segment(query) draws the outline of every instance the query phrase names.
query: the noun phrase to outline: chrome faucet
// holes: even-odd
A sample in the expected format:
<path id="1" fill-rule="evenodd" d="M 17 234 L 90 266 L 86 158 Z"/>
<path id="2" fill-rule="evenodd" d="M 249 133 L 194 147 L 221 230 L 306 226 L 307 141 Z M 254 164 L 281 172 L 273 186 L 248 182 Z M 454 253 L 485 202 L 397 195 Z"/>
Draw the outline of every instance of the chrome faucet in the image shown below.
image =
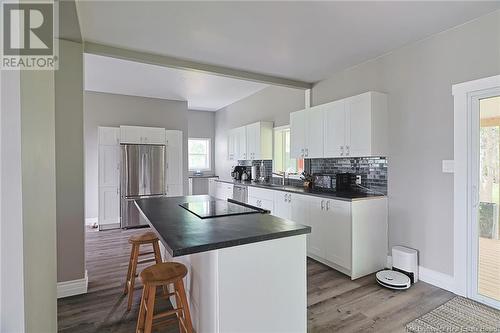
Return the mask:
<path id="1" fill-rule="evenodd" d="M 286 176 L 286 172 L 280 173 L 272 172 L 272 175 L 276 175 L 281 177 L 282 181 L 282 184 L 280 185 L 285 186 Z"/>

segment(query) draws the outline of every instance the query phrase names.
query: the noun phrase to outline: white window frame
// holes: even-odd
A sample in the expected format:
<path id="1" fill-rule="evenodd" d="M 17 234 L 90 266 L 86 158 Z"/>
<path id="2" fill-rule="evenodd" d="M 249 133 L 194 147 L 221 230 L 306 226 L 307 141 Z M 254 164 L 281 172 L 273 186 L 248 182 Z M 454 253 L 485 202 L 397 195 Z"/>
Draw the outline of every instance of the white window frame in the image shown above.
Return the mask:
<path id="1" fill-rule="evenodd" d="M 212 171 L 211 155 L 212 153 L 211 142 L 211 138 L 210 138 L 188 137 L 188 170 L 189 172 L 202 171 Z M 189 166 L 189 154 L 190 156 L 189 147 L 189 141 L 192 140 L 203 140 L 208 142 L 208 149 L 207 154 L 208 168 L 204 168 L 200 169 L 197 168 L 193 169 Z"/>
<path id="2" fill-rule="evenodd" d="M 272 162 L 273 168 L 273 172 L 279 172 L 277 171 L 276 170 L 276 163 L 274 163 L 274 156 L 275 138 L 275 132 L 284 130 L 292 128 L 289 126 L 291 125 L 282 125 L 284 126 L 274 127 L 273 130 L 273 164 Z M 290 179 L 295 179 L 300 180 L 300 174 L 287 174 L 287 177 Z"/>

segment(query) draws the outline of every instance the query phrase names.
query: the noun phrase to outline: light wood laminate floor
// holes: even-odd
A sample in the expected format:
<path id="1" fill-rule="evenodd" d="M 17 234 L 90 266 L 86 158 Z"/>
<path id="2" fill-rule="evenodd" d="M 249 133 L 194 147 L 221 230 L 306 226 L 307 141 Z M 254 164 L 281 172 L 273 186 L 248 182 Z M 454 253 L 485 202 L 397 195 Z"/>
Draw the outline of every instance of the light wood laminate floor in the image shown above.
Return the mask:
<path id="1" fill-rule="evenodd" d="M 404 332 L 404 324 L 433 309 L 454 296 L 450 293 L 422 282 L 417 283 L 410 290 L 401 292 L 384 289 L 376 284 L 373 275 L 352 281 L 346 276 L 309 258 L 307 267 L 308 283 L 308 332 Z M 59 332 L 83 333 L 98 332 L 135 332 L 135 327 L 142 286 L 138 283 L 131 312 L 126 312 L 126 299 L 122 294 L 130 251 L 130 246 L 127 241 L 129 236 L 135 233 L 142 233 L 145 229 L 133 230 L 88 231 L 86 240 L 87 266 L 89 281 L 89 289 L 87 294 L 65 298 L 58 300 L 58 316 Z M 161 332 L 177 332 L 177 325 L 173 325 Z M 164 301 L 159 307 L 169 306 Z"/>

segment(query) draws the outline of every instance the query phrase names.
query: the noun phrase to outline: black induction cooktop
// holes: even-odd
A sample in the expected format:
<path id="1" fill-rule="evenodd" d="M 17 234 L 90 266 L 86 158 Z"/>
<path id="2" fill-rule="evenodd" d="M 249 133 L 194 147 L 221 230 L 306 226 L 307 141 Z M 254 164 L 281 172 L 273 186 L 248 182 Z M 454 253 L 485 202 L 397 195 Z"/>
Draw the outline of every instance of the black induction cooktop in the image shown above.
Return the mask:
<path id="1" fill-rule="evenodd" d="M 219 217 L 226 216 L 236 215 L 251 214 L 262 213 L 262 210 L 257 209 L 247 205 L 226 201 L 218 199 L 211 199 L 205 201 L 187 202 L 179 205 L 190 212 L 202 219 Z"/>

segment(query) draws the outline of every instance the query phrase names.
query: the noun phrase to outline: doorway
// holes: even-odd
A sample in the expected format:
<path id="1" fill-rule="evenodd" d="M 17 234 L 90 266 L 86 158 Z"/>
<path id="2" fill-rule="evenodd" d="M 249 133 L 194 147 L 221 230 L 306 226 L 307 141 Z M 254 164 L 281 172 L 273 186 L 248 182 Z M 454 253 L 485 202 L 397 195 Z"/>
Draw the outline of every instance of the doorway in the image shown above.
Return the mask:
<path id="1" fill-rule="evenodd" d="M 474 93 L 471 97 L 471 152 L 470 156 L 471 204 L 471 212 L 469 224 L 468 246 L 469 250 L 469 277 L 468 296 L 478 301 L 500 309 L 500 89 L 494 88 Z"/>

